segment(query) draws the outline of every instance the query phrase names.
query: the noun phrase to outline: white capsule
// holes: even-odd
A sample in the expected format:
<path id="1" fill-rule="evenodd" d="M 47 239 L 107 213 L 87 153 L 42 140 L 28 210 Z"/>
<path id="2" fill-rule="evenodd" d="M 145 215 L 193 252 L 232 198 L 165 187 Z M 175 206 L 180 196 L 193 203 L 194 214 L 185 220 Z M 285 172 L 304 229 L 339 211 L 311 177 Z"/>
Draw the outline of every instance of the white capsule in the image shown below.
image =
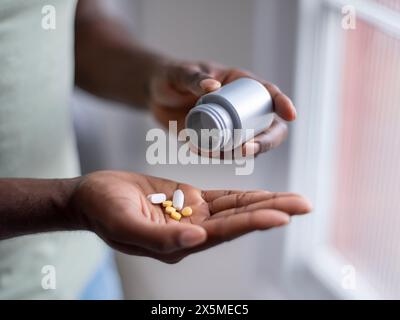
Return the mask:
<path id="1" fill-rule="evenodd" d="M 182 190 L 178 189 L 173 193 L 173 200 L 172 198 L 173 204 L 173 208 L 174 206 L 177 210 L 181 210 L 183 208 L 184 202 L 184 194 Z"/>
<path id="2" fill-rule="evenodd" d="M 153 204 L 160 204 L 166 201 L 166 194 L 162 193 L 157 193 L 155 194 L 151 194 L 147 196 L 147 199 Z"/>

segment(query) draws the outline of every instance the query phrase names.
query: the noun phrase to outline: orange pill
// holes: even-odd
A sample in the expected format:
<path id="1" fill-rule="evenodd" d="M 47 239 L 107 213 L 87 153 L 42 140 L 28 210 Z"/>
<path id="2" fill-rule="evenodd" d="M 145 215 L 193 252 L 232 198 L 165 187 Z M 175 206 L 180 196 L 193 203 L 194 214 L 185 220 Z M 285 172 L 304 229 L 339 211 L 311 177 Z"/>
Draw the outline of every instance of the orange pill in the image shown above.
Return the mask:
<path id="1" fill-rule="evenodd" d="M 166 206 L 165 211 L 167 214 L 171 214 L 177 211 L 176 210 L 174 207 L 170 206 L 171 207 L 167 207 Z"/>
<path id="2" fill-rule="evenodd" d="M 184 217 L 188 217 L 192 215 L 192 208 L 190 207 L 185 207 L 181 212 L 181 213 Z"/>
<path id="3" fill-rule="evenodd" d="M 181 217 L 182 217 L 181 214 L 175 211 L 173 211 L 170 216 L 172 216 L 170 217 L 177 221 L 180 221 Z"/>

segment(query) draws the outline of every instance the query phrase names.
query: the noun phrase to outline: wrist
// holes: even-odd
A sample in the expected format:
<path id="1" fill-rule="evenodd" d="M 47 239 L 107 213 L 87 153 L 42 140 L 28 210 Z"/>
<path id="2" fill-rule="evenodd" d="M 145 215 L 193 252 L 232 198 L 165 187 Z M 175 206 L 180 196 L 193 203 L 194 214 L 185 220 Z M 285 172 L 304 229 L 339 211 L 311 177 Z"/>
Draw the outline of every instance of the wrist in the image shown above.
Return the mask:
<path id="1" fill-rule="evenodd" d="M 85 223 L 77 211 L 73 209 L 71 199 L 81 178 L 74 179 L 0 179 L 0 217 L 1 221 L 0 228 L 0 240 L 34 233 L 71 230 L 85 229 Z"/>
<path id="2" fill-rule="evenodd" d="M 161 78 L 165 75 L 168 68 L 173 62 L 173 59 L 169 58 L 168 56 L 152 52 L 148 52 L 146 57 L 147 65 L 146 69 L 147 71 L 144 77 L 144 84 L 145 86 L 143 92 L 144 92 L 146 104 L 147 104 L 151 101 L 152 95 L 151 89 L 152 85 L 157 79 Z"/>
<path id="3" fill-rule="evenodd" d="M 57 187 L 57 194 L 54 198 L 53 201 L 59 212 L 63 215 L 64 221 L 64 225 L 65 229 L 70 230 L 89 230 L 89 226 L 87 220 L 84 215 L 80 205 L 80 201 L 78 195 L 79 188 L 82 182 L 83 177 L 78 177 L 76 178 L 60 180 L 59 179 Z"/>

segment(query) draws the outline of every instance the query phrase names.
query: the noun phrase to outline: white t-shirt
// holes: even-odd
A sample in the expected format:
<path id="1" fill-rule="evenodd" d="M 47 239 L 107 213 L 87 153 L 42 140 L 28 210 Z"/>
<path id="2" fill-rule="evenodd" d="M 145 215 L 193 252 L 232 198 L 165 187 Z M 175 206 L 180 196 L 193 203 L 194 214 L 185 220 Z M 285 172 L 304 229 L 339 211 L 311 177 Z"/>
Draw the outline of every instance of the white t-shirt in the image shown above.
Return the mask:
<path id="1" fill-rule="evenodd" d="M 73 87 L 74 29 L 76 0 L 0 0 L 0 177 L 63 178 L 78 176 L 80 172 L 69 105 Z M 83 232 L 61 232 L 20 237 L 0 242 L 0 299 L 23 298 L 76 298 L 94 271 L 103 254 L 104 245 L 94 234 Z M 43 289 L 42 281 L 48 271 L 42 268 L 47 265 L 54 266 L 56 273 L 56 290 Z M 52 22 L 55 18 L 55 29 L 47 29 Z"/>

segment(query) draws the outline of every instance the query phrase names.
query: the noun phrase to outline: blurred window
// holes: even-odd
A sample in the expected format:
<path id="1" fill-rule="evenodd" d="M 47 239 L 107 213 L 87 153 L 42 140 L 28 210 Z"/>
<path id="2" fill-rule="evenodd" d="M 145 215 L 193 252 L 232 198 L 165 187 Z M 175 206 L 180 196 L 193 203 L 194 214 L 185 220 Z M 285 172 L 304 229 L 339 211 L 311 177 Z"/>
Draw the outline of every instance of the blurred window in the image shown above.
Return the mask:
<path id="1" fill-rule="evenodd" d="M 308 285 L 312 293 L 323 294 L 315 287 L 323 288 L 337 298 L 400 298 L 400 0 L 326 0 L 318 2 L 311 0 L 302 0 L 297 83 L 297 103 L 300 111 L 292 146 L 292 189 L 303 193 L 310 197 L 314 204 L 314 214 L 301 221 L 296 221 L 288 236 L 287 255 L 288 265 L 294 268 L 301 266 L 312 274 L 314 281 Z M 355 29 L 348 28 L 342 23 L 347 5 L 353 5 L 356 13 Z M 347 287 L 345 281 L 347 270 L 354 270 L 354 288 Z"/>
<path id="2" fill-rule="evenodd" d="M 400 41 L 364 21 L 358 19 L 356 31 L 344 34 L 344 60 L 341 74 L 342 92 L 339 105 L 340 111 L 337 146 L 337 161 L 335 189 L 336 193 L 333 208 L 333 231 L 331 241 L 344 257 L 350 261 L 369 283 L 386 297 L 400 297 Z M 400 11 L 400 0 L 394 1 L 380 1 Z"/>
<path id="3" fill-rule="evenodd" d="M 400 1 L 398 0 L 373 0 L 385 6 L 398 12 L 400 12 Z"/>

